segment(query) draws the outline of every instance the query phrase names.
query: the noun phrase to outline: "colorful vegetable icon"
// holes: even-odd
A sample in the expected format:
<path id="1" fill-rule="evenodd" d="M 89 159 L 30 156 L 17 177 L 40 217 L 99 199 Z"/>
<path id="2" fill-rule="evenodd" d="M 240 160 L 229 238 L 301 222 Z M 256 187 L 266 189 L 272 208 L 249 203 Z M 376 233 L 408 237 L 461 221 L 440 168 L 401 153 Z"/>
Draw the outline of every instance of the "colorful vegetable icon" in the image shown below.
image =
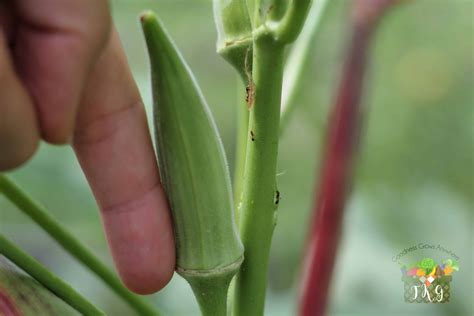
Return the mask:
<path id="1" fill-rule="evenodd" d="M 424 258 L 423 260 L 419 262 L 417 266 L 425 271 L 425 274 L 428 274 L 435 268 L 436 264 L 432 258 Z"/>

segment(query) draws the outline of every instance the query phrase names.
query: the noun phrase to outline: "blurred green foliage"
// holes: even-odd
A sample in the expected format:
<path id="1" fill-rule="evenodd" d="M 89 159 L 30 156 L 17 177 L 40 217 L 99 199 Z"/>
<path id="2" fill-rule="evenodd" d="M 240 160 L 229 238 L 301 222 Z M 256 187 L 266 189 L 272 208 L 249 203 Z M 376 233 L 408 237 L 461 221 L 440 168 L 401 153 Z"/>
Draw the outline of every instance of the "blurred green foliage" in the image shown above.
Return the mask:
<path id="1" fill-rule="evenodd" d="M 473 271 L 474 133 L 473 0 L 417 0 L 405 1 L 386 16 L 375 36 L 364 100 L 366 115 L 353 188 L 346 212 L 343 237 L 334 276 L 330 315 L 472 315 Z M 327 116 L 340 70 L 347 31 L 349 0 L 337 0 L 330 5 L 315 43 L 297 100 L 299 104 L 286 134 L 281 140 L 278 183 L 282 196 L 271 255 L 267 315 L 295 315 L 296 289 L 307 226 L 309 220 Z M 112 1 L 113 15 L 148 110 L 151 104 L 148 63 L 137 17 L 143 9 L 154 9 L 161 18 L 192 68 L 215 115 L 231 165 L 233 161 L 236 107 L 236 74 L 215 52 L 216 35 L 210 1 L 121 1 Z M 12 173 L 15 179 L 107 262 L 111 264 L 95 203 L 71 149 L 43 144 L 34 159 L 26 166 Z M 0 196 L 0 229 L 112 315 L 132 315 L 128 308 L 83 268 L 76 263 L 4 199 Z M 459 270 L 451 284 L 451 304 L 407 304 L 403 302 L 403 286 L 398 264 L 391 259 L 403 249 L 422 242 L 440 244 L 459 255 Z M 177 275 L 168 288 L 150 298 L 168 315 L 197 315 L 197 306 L 187 285 Z M 425 250 L 408 254 L 400 260 L 415 261 L 427 256 L 440 260 L 448 259 L 446 254 Z"/>

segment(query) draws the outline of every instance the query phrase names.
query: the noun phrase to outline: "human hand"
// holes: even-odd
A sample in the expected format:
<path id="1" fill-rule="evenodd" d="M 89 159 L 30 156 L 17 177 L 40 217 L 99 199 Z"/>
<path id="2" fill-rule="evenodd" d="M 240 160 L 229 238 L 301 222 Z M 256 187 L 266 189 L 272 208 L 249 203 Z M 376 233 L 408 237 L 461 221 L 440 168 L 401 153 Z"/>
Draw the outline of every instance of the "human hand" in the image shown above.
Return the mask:
<path id="1" fill-rule="evenodd" d="M 107 2 L 103 0 L 17 0 L 0 3 L 0 170 L 9 170 L 22 164 L 33 155 L 41 139 L 52 144 L 71 144 L 99 204 L 106 233 L 116 266 L 123 281 L 133 291 L 143 294 L 151 293 L 160 289 L 169 282 L 174 270 L 175 253 L 171 221 L 165 195 L 161 185 L 144 109 L 137 87 L 133 79 L 117 34 L 112 25 Z"/>

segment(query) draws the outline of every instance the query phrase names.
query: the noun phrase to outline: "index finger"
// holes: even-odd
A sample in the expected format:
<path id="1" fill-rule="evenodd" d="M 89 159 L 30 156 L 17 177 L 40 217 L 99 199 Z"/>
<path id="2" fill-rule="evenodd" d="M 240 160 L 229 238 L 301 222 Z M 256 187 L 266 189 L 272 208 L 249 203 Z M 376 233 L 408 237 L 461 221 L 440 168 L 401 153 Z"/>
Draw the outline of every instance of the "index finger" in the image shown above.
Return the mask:
<path id="1" fill-rule="evenodd" d="M 22 81 L 33 100 L 37 115 L 42 138 L 49 142 L 59 144 L 69 142 L 73 128 L 77 111 L 90 71 L 108 39 L 110 32 L 110 18 L 108 0 L 43 0 L 39 2 L 35 0 L 17 0 L 8 2 L 11 6 L 10 14 L 15 16 L 14 21 L 14 39 L 13 52 L 16 69 Z"/>
<path id="2" fill-rule="evenodd" d="M 108 241 L 118 270 L 125 284 L 136 293 L 147 294 L 158 290 L 168 283 L 173 273 L 175 264 L 175 252 L 171 221 L 166 199 L 161 185 L 155 156 L 140 95 L 131 74 L 117 34 L 114 32 L 107 47 L 97 63 L 86 88 L 83 103 L 79 110 L 73 142 L 74 149 L 100 207 Z"/>

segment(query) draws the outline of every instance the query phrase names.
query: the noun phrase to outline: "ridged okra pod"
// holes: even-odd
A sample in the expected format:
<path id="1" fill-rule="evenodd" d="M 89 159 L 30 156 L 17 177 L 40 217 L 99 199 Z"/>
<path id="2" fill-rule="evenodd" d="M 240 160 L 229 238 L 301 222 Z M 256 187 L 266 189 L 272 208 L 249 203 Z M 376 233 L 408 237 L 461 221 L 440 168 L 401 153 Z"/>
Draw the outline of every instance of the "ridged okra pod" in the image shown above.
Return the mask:
<path id="1" fill-rule="evenodd" d="M 201 92 L 188 66 L 159 21 L 153 13 L 147 12 L 140 16 L 150 58 L 154 108 L 155 139 L 157 146 L 160 174 L 172 212 L 177 252 L 177 272 L 190 283 L 204 315 L 226 315 L 226 300 L 229 283 L 238 270 L 243 259 L 243 247 L 238 235 L 233 216 L 233 206 L 229 173 L 222 144 L 213 118 Z"/>

